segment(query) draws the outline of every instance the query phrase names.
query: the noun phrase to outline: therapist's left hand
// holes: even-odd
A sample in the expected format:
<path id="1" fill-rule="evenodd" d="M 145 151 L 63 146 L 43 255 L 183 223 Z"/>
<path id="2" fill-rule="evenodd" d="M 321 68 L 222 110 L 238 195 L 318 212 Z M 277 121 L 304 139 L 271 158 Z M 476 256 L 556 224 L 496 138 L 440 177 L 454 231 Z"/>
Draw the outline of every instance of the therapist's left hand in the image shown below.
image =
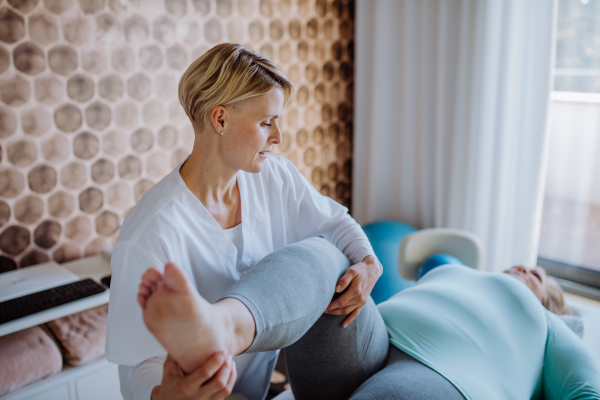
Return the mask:
<path id="1" fill-rule="evenodd" d="M 338 293 L 345 292 L 330 304 L 324 313 L 335 315 L 349 315 L 342 324 L 345 329 L 359 314 L 366 303 L 375 284 L 382 273 L 382 267 L 378 260 L 372 256 L 367 256 L 363 261 L 350 267 L 342 277 L 338 280 L 335 291 Z"/>

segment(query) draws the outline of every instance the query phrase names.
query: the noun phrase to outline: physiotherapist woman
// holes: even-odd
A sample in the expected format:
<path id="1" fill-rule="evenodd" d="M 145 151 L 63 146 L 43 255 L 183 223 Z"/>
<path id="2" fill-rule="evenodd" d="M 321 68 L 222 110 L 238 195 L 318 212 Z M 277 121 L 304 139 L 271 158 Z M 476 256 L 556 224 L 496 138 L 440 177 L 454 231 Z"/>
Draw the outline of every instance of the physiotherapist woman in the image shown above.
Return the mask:
<path id="1" fill-rule="evenodd" d="M 278 122 L 282 109 L 294 91 L 294 86 L 270 60 L 235 44 L 219 44 L 192 63 L 179 82 L 179 99 L 193 126 L 195 139 L 191 155 L 147 192 L 125 218 L 112 257 L 112 280 L 107 331 L 106 354 L 109 361 L 118 364 L 122 392 L 125 399 L 156 400 L 162 395 L 171 400 L 206 381 L 207 366 L 187 376 L 172 362 L 165 363 L 167 353 L 145 326 L 136 297 L 142 274 L 151 266 L 163 268 L 166 263 L 173 262 L 182 269 L 195 284 L 201 296 L 213 304 L 261 259 L 275 250 L 310 237 L 323 236 L 348 256 L 351 266 L 337 283 L 336 292 L 346 292 L 332 303 L 326 312 L 337 315 L 348 315 L 344 322 L 345 327 L 354 320 L 364 305 L 382 269 L 364 232 L 343 206 L 318 192 L 299 172 L 291 161 L 269 153 L 282 141 Z M 230 371 L 235 383 L 233 391 L 252 399 L 263 399 L 266 395 L 279 351 L 234 356 L 237 371 Z M 209 393 L 205 386 L 194 398 L 214 398 L 217 389 Z M 225 361 L 222 368 L 233 369 L 233 363 Z"/>

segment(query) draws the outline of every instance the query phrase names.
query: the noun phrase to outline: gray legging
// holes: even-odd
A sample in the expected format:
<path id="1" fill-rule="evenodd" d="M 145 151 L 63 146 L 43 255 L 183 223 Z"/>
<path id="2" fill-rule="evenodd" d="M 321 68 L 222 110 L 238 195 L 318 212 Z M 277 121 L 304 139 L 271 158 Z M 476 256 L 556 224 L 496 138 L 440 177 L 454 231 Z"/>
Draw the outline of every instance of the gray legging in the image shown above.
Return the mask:
<path id="1" fill-rule="evenodd" d="M 322 314 L 333 298 L 335 284 L 349 266 L 347 258 L 329 242 L 321 238 L 311 238 L 282 248 L 265 257 L 229 290 L 225 297 L 237 298 L 247 306 L 256 321 L 256 336 L 247 353 L 275 350 L 285 348 L 286 363 L 293 393 L 296 400 L 335 399 L 351 399 L 355 400 L 380 399 L 426 400 L 430 399 L 465 400 L 459 391 L 442 376 L 389 344 L 386 327 L 373 301 L 369 300 L 357 318 L 346 328 L 342 328 L 342 321 L 347 317 Z"/>

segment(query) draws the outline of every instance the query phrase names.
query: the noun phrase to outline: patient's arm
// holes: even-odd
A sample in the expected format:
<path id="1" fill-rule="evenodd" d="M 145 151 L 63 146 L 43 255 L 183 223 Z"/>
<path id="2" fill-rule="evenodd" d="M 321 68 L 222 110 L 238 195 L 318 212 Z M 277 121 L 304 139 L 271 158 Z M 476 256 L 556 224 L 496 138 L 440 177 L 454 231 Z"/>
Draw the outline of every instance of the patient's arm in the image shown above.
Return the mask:
<path id="1" fill-rule="evenodd" d="M 543 378 L 544 400 L 600 400 L 600 369 L 598 364 L 582 341 L 554 314 L 548 311 L 548 334 L 544 359 Z"/>

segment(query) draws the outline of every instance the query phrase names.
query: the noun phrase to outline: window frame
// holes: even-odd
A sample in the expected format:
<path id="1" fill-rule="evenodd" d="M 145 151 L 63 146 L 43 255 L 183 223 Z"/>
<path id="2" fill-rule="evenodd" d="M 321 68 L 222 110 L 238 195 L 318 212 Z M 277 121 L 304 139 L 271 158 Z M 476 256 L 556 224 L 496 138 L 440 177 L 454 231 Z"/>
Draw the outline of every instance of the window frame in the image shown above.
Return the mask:
<path id="1" fill-rule="evenodd" d="M 566 292 L 578 295 L 600 301 L 600 272 L 589 268 L 574 265 L 554 260 L 538 257 L 537 264 L 545 269 L 548 275 L 554 277 L 562 288 Z"/>

